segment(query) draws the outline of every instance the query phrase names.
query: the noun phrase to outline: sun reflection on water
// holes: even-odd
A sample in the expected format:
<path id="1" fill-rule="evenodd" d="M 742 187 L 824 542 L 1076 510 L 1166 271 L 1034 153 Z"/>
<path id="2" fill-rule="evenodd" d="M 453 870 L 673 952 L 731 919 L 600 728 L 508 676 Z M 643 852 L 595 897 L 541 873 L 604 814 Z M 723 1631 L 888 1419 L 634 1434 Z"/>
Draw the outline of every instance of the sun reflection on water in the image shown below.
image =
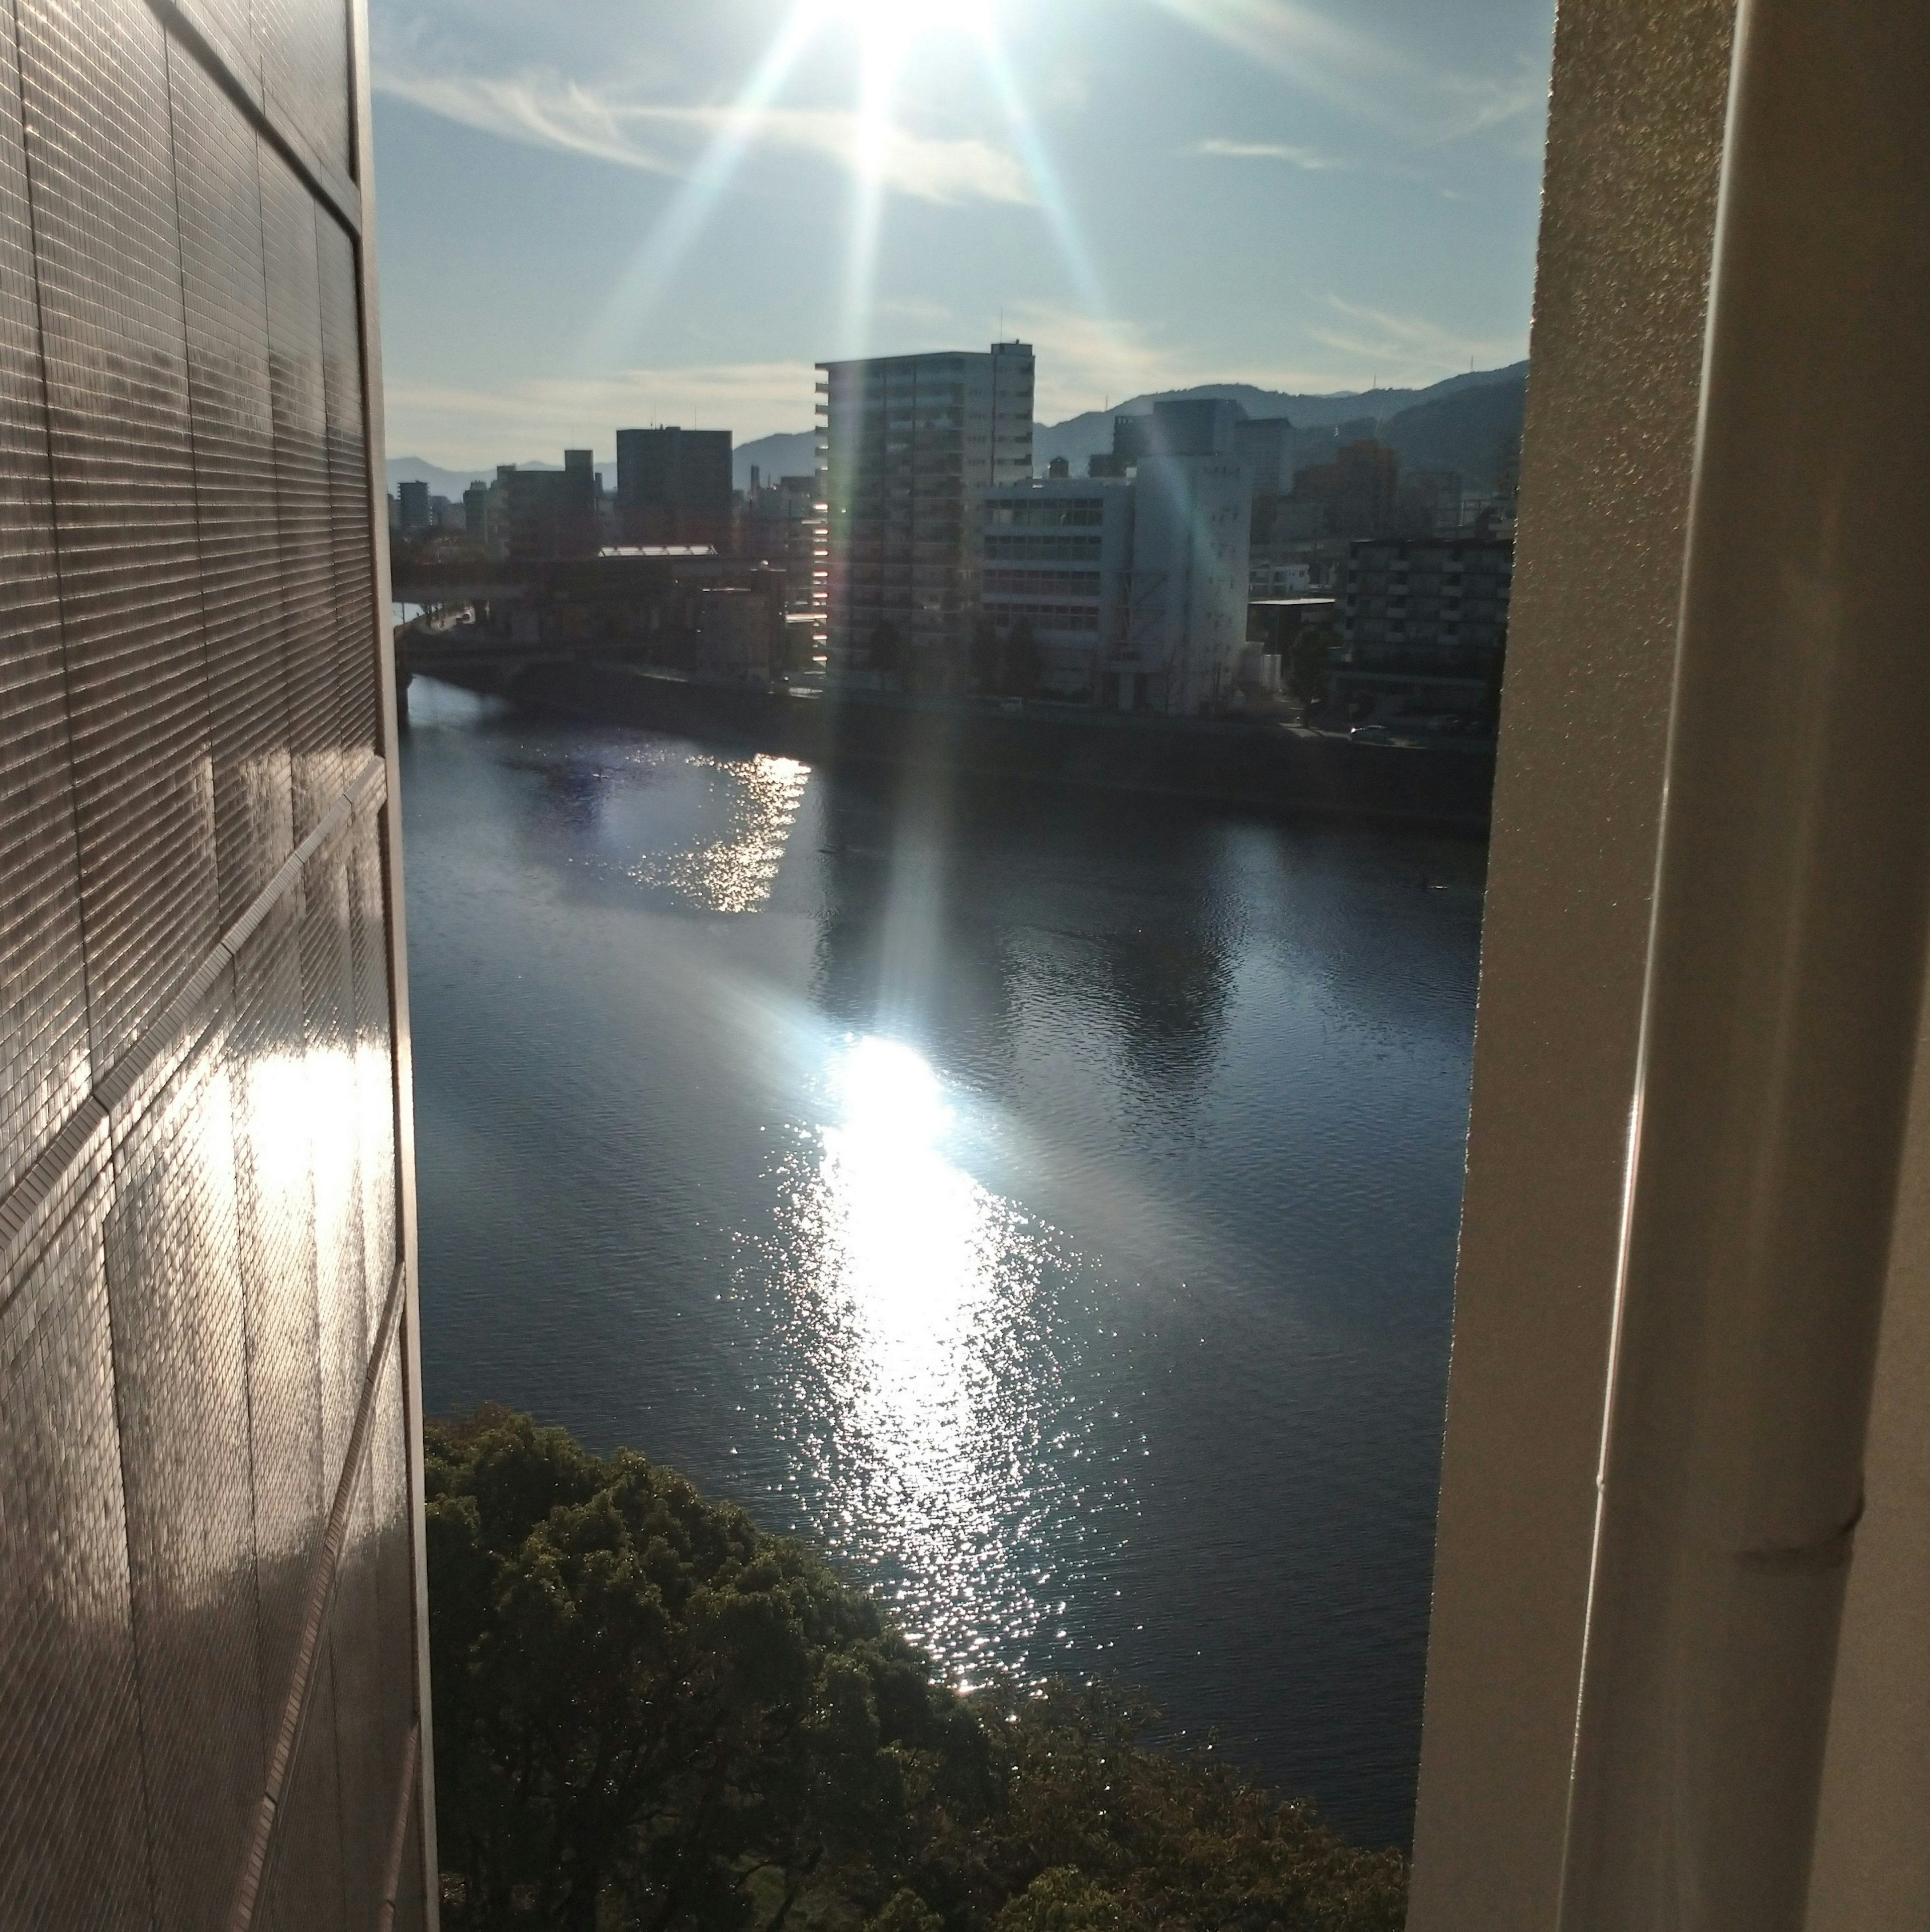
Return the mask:
<path id="1" fill-rule="evenodd" d="M 649 854 L 633 874 L 640 883 L 672 890 L 701 910 L 731 914 L 754 913 L 769 899 L 811 776 L 810 766 L 790 758 L 760 753 L 748 759 L 692 756 L 689 764 L 718 775 L 725 787 L 730 821 L 723 836 L 684 851 Z"/>
<path id="2" fill-rule="evenodd" d="M 829 1082 L 829 1119 L 780 1178 L 785 1192 L 784 1278 L 773 1285 L 789 1304 L 787 1326 L 811 1357 L 814 1380 L 795 1446 L 802 1484 L 823 1499 L 814 1513 L 839 1555 L 871 1574 L 907 1628 L 962 1682 L 1012 1665 L 1035 1675 L 1059 1642 L 1065 1576 L 1040 1565 L 1035 1535 L 1044 1520 L 1080 1514 L 1078 1456 L 1055 1453 L 1064 1400 L 1040 1307 L 1044 1280 L 1068 1261 L 1044 1230 L 964 1172 L 949 1151 L 958 1124 L 938 1076 L 919 1054 L 903 1044 L 869 1036 L 845 1043 Z"/>

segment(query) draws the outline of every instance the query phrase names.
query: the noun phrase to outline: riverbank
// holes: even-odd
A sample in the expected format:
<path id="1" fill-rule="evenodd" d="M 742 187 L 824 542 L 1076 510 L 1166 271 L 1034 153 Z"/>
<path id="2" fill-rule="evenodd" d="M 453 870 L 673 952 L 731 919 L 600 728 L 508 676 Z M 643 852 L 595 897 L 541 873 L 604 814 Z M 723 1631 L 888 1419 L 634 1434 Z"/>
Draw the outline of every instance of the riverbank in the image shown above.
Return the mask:
<path id="1" fill-rule="evenodd" d="M 589 722 L 625 722 L 703 741 L 721 741 L 816 765 L 944 767 L 1003 782 L 1089 788 L 1285 813 L 1404 824 L 1484 836 L 1488 826 L 1494 770 L 1492 752 L 1478 745 L 1425 747 L 1367 744 L 1296 730 L 1275 722 L 1166 719 L 1036 704 L 1011 709 L 865 693 L 774 691 L 705 683 L 646 668 L 606 662 L 559 661 L 461 670 L 438 662 L 433 674 L 451 682 Z"/>

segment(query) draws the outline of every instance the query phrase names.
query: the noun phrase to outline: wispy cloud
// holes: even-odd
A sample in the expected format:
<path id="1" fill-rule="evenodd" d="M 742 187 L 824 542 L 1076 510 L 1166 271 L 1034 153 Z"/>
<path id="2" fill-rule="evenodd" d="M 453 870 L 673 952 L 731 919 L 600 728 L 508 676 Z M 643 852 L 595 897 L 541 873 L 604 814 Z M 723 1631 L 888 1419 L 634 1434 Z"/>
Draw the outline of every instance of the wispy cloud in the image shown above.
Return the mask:
<path id="1" fill-rule="evenodd" d="M 1307 172 L 1347 170 L 1355 164 L 1347 160 L 1302 146 L 1282 143 L 1247 142 L 1211 137 L 1198 142 L 1183 152 L 1191 156 L 1284 164 Z"/>
<path id="2" fill-rule="evenodd" d="M 1471 336 L 1453 331 L 1420 315 L 1396 314 L 1353 303 L 1330 295 L 1328 305 L 1339 320 L 1335 325 L 1311 328 L 1307 332 L 1311 338 L 1399 384 L 1425 384 L 1466 368 L 1502 366 L 1526 355 L 1526 341 L 1518 337 Z"/>
<path id="3" fill-rule="evenodd" d="M 550 148 L 668 177 L 684 178 L 719 134 L 733 133 L 754 146 L 813 156 L 860 174 L 874 167 L 886 189 L 937 206 L 984 202 L 1029 206 L 1034 197 L 1023 167 L 1011 152 L 978 137 L 931 137 L 895 124 L 880 139 L 867 140 L 861 117 L 846 110 L 792 106 L 670 106 L 631 100 L 550 70 L 529 70 L 500 76 L 424 70 L 389 58 L 376 70 L 377 89 L 463 125 L 531 146 Z"/>
<path id="4" fill-rule="evenodd" d="M 528 458 L 541 452 L 556 461 L 565 446 L 608 447 L 614 428 L 661 423 L 731 429 L 739 442 L 776 431 L 805 430 L 813 425 L 814 370 L 808 362 L 778 362 L 622 369 L 602 377 L 524 379 L 484 389 L 429 382 L 391 381 L 385 390 L 388 446 L 454 469 Z"/>
<path id="5" fill-rule="evenodd" d="M 1512 74 L 1500 76 L 1448 76 L 1441 82 L 1446 103 L 1441 138 L 1453 140 L 1479 135 L 1497 135 L 1524 158 L 1539 158 L 1548 95 L 1548 80 L 1545 72 L 1524 66 Z"/>
<path id="6" fill-rule="evenodd" d="M 1423 147 L 1485 135 L 1497 136 L 1511 152 L 1538 152 L 1539 112 L 1546 101 L 1546 75 L 1525 66 L 1503 76 L 1472 74 L 1425 62 L 1400 47 L 1296 0 L 1157 0 L 1157 4 L 1209 36 L 1278 72 L 1353 114 Z M 1272 158 L 1291 161 L 1294 155 L 1284 152 Z"/>

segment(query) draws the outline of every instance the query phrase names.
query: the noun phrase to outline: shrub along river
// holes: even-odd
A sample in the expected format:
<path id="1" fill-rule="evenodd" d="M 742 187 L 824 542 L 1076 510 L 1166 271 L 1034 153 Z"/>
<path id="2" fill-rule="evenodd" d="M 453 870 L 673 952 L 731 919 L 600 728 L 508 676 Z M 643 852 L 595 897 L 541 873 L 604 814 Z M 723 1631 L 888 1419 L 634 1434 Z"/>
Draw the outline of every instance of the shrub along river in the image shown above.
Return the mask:
<path id="1" fill-rule="evenodd" d="M 1146 1689 L 1178 1733 L 1208 1736 L 1369 1840 L 1404 1843 L 1410 1826 L 1481 910 L 1483 854 L 1474 842 L 1344 826 L 1289 825 L 1140 798 L 817 774 L 788 760 L 532 716 L 418 679 L 403 767 L 427 1403 L 442 1412 L 495 1399 L 673 1464 L 876 1586 L 954 1679 L 1098 1673 Z"/>

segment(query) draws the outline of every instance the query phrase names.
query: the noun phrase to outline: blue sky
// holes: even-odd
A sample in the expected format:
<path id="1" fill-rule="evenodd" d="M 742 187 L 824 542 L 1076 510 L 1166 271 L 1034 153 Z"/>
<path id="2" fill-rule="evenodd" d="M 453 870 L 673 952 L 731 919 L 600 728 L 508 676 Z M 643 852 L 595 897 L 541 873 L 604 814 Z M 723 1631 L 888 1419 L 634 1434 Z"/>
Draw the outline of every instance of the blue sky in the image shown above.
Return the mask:
<path id="1" fill-rule="evenodd" d="M 813 364 L 832 356 L 984 345 L 1002 331 L 1038 345 L 1040 416 L 1048 422 L 1147 389 L 1233 380 L 1305 392 L 1419 383 L 1525 353 L 1552 7 L 1545 0 L 371 0 L 388 450 L 457 466 L 556 455 L 567 442 L 608 450 L 619 423 L 731 428 L 740 440 L 811 424 Z"/>

